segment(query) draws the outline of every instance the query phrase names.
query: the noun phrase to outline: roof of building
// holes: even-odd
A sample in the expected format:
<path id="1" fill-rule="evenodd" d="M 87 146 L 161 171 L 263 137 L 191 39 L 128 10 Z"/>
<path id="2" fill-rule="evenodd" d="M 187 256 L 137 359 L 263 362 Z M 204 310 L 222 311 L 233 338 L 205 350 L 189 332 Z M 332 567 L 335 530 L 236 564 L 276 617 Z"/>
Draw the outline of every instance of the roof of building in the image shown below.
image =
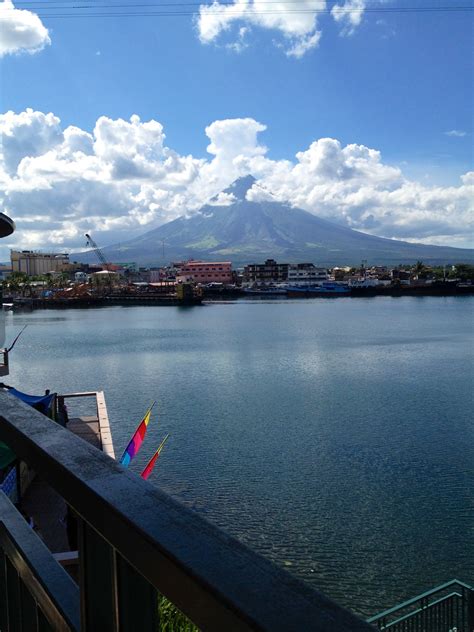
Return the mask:
<path id="1" fill-rule="evenodd" d="M 233 263 L 230 261 L 221 262 L 217 262 L 211 261 L 213 262 L 199 261 L 192 261 L 187 263 L 186 263 L 182 266 L 184 267 L 203 266 L 207 266 L 211 265 L 213 266 L 224 265 L 230 265 Z"/>

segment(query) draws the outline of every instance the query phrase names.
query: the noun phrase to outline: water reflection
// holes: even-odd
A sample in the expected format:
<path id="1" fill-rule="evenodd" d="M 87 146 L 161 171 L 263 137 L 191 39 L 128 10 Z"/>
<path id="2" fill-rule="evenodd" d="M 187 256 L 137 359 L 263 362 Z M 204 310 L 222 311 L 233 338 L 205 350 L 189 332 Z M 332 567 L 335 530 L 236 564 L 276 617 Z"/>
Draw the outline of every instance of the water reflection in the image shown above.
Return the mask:
<path id="1" fill-rule="evenodd" d="M 9 333 L 28 322 L 29 326 L 13 357 L 11 383 L 31 392 L 105 389 L 116 449 L 119 454 L 138 420 L 153 399 L 158 401 L 143 450 L 134 464 L 138 472 L 166 432 L 172 434 L 151 481 L 303 579 L 357 611 L 369 615 L 455 576 L 468 582 L 474 579 L 474 544 L 470 537 L 473 518 L 468 501 L 472 487 L 472 344 L 472 298 L 379 298 L 368 300 L 250 301 L 185 310 L 158 307 L 110 308 L 104 309 L 7 315 Z"/>

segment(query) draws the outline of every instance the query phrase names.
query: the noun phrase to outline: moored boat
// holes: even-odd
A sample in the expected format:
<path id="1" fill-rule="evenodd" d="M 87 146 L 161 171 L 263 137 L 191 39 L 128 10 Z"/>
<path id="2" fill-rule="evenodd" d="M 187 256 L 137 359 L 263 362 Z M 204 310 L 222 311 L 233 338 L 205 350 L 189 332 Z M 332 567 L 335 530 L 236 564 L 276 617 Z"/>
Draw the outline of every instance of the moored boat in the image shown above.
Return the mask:
<path id="1" fill-rule="evenodd" d="M 259 287 L 251 287 L 242 289 L 245 295 L 257 295 L 261 296 L 274 295 L 286 295 L 287 289 L 283 287 L 273 286 L 263 286 Z"/>
<path id="2" fill-rule="evenodd" d="M 326 282 L 318 285 L 294 286 L 288 286 L 287 293 L 288 297 L 295 298 L 316 297 L 345 296 L 350 295 L 351 290 L 347 285 L 339 284 L 332 282 Z"/>

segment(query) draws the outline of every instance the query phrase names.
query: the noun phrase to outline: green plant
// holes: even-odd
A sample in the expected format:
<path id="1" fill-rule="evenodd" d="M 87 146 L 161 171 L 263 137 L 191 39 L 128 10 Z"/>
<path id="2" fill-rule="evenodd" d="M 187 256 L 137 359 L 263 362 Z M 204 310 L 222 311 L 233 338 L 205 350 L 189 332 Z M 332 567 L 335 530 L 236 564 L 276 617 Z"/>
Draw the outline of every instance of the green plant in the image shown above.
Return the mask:
<path id="1" fill-rule="evenodd" d="M 159 610 L 160 632 L 199 632 L 199 629 L 180 611 L 167 599 L 160 595 L 158 606 Z"/>

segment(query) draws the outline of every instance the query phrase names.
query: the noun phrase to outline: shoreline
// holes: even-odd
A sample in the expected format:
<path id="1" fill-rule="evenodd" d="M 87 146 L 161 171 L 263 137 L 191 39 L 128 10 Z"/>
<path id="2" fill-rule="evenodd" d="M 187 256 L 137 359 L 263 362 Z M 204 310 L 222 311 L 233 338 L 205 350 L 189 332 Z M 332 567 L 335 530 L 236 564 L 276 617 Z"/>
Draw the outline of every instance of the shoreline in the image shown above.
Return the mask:
<path id="1" fill-rule="evenodd" d="M 389 297 L 397 298 L 406 297 L 425 297 L 470 296 L 474 295 L 474 286 L 470 286 L 450 288 L 431 286 L 364 288 L 353 288 L 348 294 L 320 295 L 303 294 L 297 297 L 262 291 L 261 293 L 247 294 L 242 291 L 237 292 L 233 290 L 229 292 L 224 291 L 204 293 L 202 297 L 186 301 L 173 297 L 139 296 L 125 296 L 97 297 L 62 299 L 26 298 L 18 298 L 4 297 L 3 307 L 4 311 L 13 310 L 59 309 L 80 308 L 96 308 L 112 306 L 157 306 L 190 307 L 223 302 L 237 302 L 243 300 L 257 301 L 266 300 L 272 301 L 281 300 L 296 301 L 314 299 L 362 298 Z"/>

